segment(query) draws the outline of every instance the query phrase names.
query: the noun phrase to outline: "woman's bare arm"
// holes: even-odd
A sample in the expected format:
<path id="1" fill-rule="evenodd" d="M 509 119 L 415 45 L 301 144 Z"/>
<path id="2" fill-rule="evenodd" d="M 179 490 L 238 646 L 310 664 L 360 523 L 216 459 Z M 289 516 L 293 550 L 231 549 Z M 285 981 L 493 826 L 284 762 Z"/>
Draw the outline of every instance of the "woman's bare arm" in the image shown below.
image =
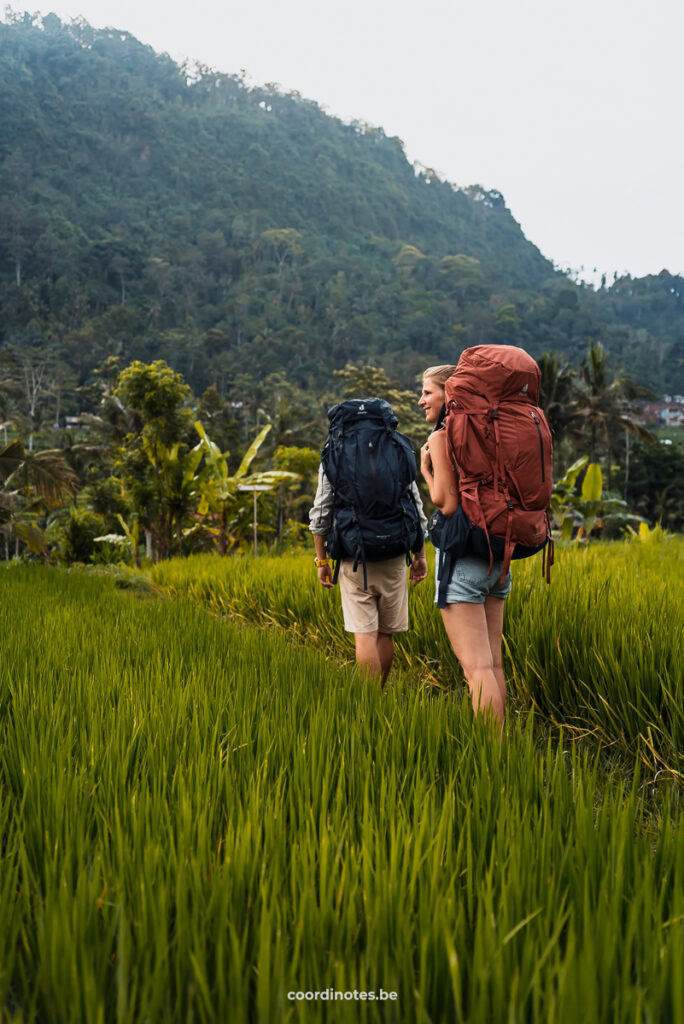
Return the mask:
<path id="1" fill-rule="evenodd" d="M 446 434 L 443 429 L 432 433 L 428 441 L 421 450 L 421 472 L 427 484 L 432 502 L 447 516 L 452 515 L 457 509 L 459 505 L 458 488 L 455 471 L 448 454 Z"/>

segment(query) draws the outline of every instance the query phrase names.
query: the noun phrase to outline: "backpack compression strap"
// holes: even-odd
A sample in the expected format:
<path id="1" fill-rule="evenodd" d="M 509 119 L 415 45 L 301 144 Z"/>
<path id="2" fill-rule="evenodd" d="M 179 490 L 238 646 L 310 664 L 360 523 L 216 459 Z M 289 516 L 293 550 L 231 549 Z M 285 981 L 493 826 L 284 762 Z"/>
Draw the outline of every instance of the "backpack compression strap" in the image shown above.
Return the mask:
<path id="1" fill-rule="evenodd" d="M 554 563 L 555 546 L 550 526 L 548 511 L 546 512 L 547 542 L 543 548 L 542 567 L 542 576 L 546 578 L 547 585 L 550 581 L 551 568 Z"/>
<path id="2" fill-rule="evenodd" d="M 354 557 L 353 570 L 356 573 L 359 561 L 361 558 L 364 577 L 364 590 L 367 590 L 367 572 L 365 556 L 360 548 L 358 547 Z M 341 559 L 336 559 L 334 570 L 332 581 L 332 585 L 336 585 L 339 578 L 341 563 Z"/>
<path id="3" fill-rule="evenodd" d="M 439 580 L 437 605 L 441 609 L 447 607 L 447 590 L 453 571 L 453 559 L 451 554 L 440 548 L 438 579 Z"/>
<path id="4" fill-rule="evenodd" d="M 358 568 L 359 561 L 361 560 L 362 564 L 364 581 L 364 591 L 367 591 L 367 565 L 365 556 L 365 552 L 362 540 L 357 548 L 355 553 L 353 565 L 353 571 L 356 572 Z"/>
<path id="5" fill-rule="evenodd" d="M 353 557 L 353 571 L 356 573 L 360 560 L 362 564 L 364 581 L 364 591 L 367 591 L 367 565 L 362 537 L 361 535 Z M 342 558 L 338 558 L 335 562 L 334 572 L 332 581 L 333 585 L 337 584 L 339 577 Z M 352 510 L 353 517 L 353 521 L 357 522 L 355 510 Z"/>

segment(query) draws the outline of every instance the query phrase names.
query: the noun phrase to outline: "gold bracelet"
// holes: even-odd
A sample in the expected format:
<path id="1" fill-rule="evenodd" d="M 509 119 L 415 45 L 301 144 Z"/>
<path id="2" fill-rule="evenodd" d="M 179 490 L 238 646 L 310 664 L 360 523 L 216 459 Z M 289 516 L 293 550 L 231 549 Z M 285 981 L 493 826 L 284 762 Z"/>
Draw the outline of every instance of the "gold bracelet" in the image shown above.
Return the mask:
<path id="1" fill-rule="evenodd" d="M 329 558 L 319 559 L 317 556 L 314 560 L 314 565 L 318 568 L 329 565 L 330 563 Z"/>

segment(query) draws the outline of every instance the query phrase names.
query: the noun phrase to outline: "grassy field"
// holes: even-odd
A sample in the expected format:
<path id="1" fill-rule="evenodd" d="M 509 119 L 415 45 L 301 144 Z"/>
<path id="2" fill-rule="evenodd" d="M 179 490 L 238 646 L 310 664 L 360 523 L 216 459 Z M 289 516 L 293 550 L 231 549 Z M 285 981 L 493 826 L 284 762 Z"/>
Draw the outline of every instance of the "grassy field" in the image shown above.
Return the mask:
<path id="1" fill-rule="evenodd" d="M 531 715 L 516 715 L 501 744 L 458 694 L 417 687 L 412 674 L 401 670 L 386 695 L 325 654 L 321 594 L 303 585 L 304 562 L 267 584 L 280 613 L 296 598 L 320 642 L 305 649 L 285 630 L 266 631 L 224 621 L 187 601 L 148 599 L 121 590 L 107 577 L 20 567 L 0 571 L 0 1009 L 2 1021 L 191 1021 L 546 1022 L 676 1021 L 684 1019 L 681 953 L 684 930 L 684 853 L 675 784 L 653 787 L 650 772 L 607 772 L 585 743 L 542 742 Z M 397 992 L 396 1002 L 295 1002 L 286 993 L 332 989 Z M 255 580 L 268 568 L 232 561 L 233 570 Z M 181 568 L 169 565 L 156 570 L 157 581 Z M 527 605 L 519 585 L 517 612 Z"/>
<path id="2" fill-rule="evenodd" d="M 684 771 L 684 538 L 675 538 L 661 544 L 621 543 L 559 548 L 550 587 L 541 578 L 540 557 L 513 564 L 514 586 L 506 608 L 505 634 L 508 646 L 505 663 L 513 705 L 519 709 L 534 705 L 543 715 L 583 734 L 589 732 L 629 758 L 640 757 L 655 770 Z M 349 659 L 353 650 L 343 629 L 338 594 L 331 594 L 316 585 L 310 555 L 295 558 L 221 559 L 210 555 L 159 563 L 152 572 L 153 581 L 172 595 L 191 599 L 215 612 L 266 626 L 276 625 L 307 642 Z M 411 630 L 400 643 L 399 662 L 416 677 L 429 675 L 441 686 L 452 686 L 461 676 L 433 603 L 434 591 L 430 578 L 411 594 Z"/>

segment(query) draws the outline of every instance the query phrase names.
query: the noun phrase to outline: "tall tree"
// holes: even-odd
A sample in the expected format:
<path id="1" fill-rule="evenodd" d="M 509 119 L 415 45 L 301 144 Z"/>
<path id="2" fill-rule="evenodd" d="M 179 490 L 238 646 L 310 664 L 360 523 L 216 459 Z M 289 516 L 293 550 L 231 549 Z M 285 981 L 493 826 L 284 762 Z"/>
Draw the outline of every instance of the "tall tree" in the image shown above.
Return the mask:
<path id="1" fill-rule="evenodd" d="M 590 462 L 595 462 L 600 450 L 605 453 L 607 488 L 611 490 L 613 457 L 622 439 L 623 433 L 633 434 L 645 440 L 653 441 L 653 435 L 637 422 L 632 406 L 632 399 L 638 391 L 637 386 L 631 381 L 620 375 L 614 376 L 610 369 L 608 356 L 601 344 L 590 339 L 586 356 L 581 365 L 579 379 L 578 411 L 582 422 L 581 435 L 588 445 Z"/>

